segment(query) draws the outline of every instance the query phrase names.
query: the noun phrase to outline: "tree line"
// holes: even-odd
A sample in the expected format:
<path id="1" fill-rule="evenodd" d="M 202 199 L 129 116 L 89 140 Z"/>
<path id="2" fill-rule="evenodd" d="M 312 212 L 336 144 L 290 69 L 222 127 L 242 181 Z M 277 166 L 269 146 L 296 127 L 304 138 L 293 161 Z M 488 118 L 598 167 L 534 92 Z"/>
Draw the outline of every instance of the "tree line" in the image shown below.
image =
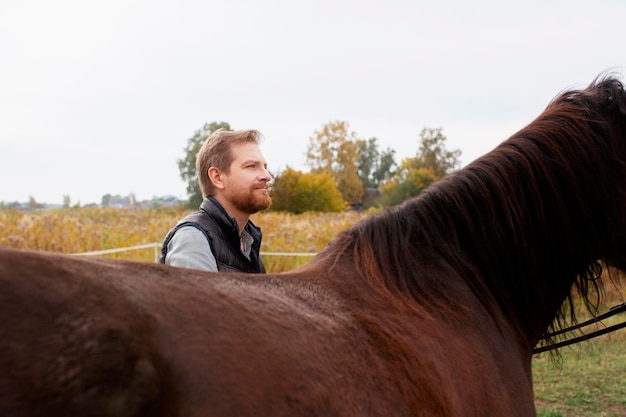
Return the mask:
<path id="1" fill-rule="evenodd" d="M 398 163 L 395 158 L 395 150 L 389 148 L 381 149 L 377 138 L 361 139 L 356 132 L 351 131 L 347 121 L 333 121 L 324 125 L 311 136 L 305 153 L 305 162 L 310 171 L 305 172 L 286 166 L 281 172 L 272 172 L 270 187 L 273 202 L 271 210 L 299 213 L 310 211 L 337 212 L 348 208 L 389 207 L 400 203 L 406 199 L 415 196 L 434 181 L 459 168 L 461 150 L 448 150 L 442 128 L 423 128 L 419 135 L 415 155 L 404 159 Z M 187 140 L 183 158 L 177 161 L 181 177 L 187 184 L 188 199 L 185 205 L 189 208 L 198 208 L 203 198 L 197 180 L 195 161 L 199 149 L 210 134 L 219 129 L 233 130 L 227 122 L 214 122 L 206 124 Z"/>

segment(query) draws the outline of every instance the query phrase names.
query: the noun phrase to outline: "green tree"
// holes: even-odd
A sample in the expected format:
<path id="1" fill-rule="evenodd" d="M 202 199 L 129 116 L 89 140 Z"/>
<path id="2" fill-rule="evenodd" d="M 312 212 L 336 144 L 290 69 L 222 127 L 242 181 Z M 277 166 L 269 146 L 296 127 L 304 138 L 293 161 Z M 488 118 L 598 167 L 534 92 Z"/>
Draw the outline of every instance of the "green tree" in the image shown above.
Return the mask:
<path id="1" fill-rule="evenodd" d="M 298 214 L 308 211 L 331 212 L 338 212 L 344 210 L 346 205 L 333 179 L 328 172 L 312 173 L 314 172 L 304 173 L 293 169 L 287 166 L 284 171 L 275 176 L 271 184 L 272 205 L 270 210 L 279 211 L 285 211 Z"/>
<path id="2" fill-rule="evenodd" d="M 306 162 L 311 168 L 314 173 L 328 172 L 334 180 L 345 201 L 350 204 L 358 202 L 363 194 L 363 186 L 357 173 L 358 153 L 358 147 L 356 133 L 348 131 L 349 127 L 348 123 L 343 121 L 336 121 L 325 124 L 321 130 L 313 132 L 315 136 L 309 138 L 309 143 L 306 154 Z"/>
<path id="3" fill-rule="evenodd" d="M 396 167 L 395 156 L 395 150 L 388 148 L 381 153 L 377 167 L 374 171 L 372 175 L 374 180 L 376 184 L 380 185 L 389 177 L 394 175 L 394 167 Z"/>
<path id="4" fill-rule="evenodd" d="M 394 158 L 395 151 L 389 148 L 382 152 L 379 150 L 377 138 L 373 137 L 367 140 L 357 140 L 358 150 L 358 176 L 364 188 L 378 188 L 381 183 L 389 176 L 393 174 L 393 168 L 396 164 Z"/>
<path id="5" fill-rule="evenodd" d="M 205 123 L 201 129 L 195 131 L 194 135 L 187 140 L 187 145 L 184 149 L 185 153 L 185 157 L 177 161 L 181 177 L 187 184 L 186 188 L 188 197 L 185 207 L 190 208 L 198 208 L 204 197 L 201 192 L 197 179 L 196 164 L 196 156 L 202 146 L 208 137 L 215 131 L 221 128 L 228 130 L 232 130 L 227 122 L 213 122 L 211 123 Z"/>
<path id="6" fill-rule="evenodd" d="M 424 168 L 432 170 L 436 178 L 438 179 L 455 170 L 459 167 L 460 163 L 459 159 L 461 155 L 461 150 L 457 150 L 449 151 L 446 146 L 447 139 L 442 132 L 443 128 L 424 128 L 420 133 L 420 145 L 417 154 L 412 163 L 412 167 L 416 169 Z"/>
<path id="7" fill-rule="evenodd" d="M 459 164 L 460 150 L 449 151 L 446 147 L 446 138 L 443 134 L 441 128 L 436 129 L 424 128 L 419 135 L 421 139 L 419 148 L 415 157 L 403 160 L 399 168 L 388 182 L 381 186 L 381 196 L 377 202 L 384 206 L 390 206 L 398 204 L 410 197 L 414 197 L 433 182 L 458 168 Z"/>
<path id="8" fill-rule="evenodd" d="M 63 198 L 63 203 L 62 207 L 65 208 L 69 208 L 71 204 L 71 199 L 69 195 L 65 195 L 64 193 Z"/>

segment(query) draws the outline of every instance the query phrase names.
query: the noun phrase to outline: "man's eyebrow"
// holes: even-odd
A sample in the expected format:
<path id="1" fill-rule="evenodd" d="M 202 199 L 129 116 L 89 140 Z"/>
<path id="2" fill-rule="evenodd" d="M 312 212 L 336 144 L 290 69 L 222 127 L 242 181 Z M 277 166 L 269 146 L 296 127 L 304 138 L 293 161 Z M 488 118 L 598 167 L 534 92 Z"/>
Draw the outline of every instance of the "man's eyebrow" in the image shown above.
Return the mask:
<path id="1" fill-rule="evenodd" d="M 262 162 L 261 160 L 254 159 L 250 159 L 248 160 L 244 160 L 241 165 L 243 166 L 251 164 L 258 165 L 262 165 L 267 166 L 267 163 Z"/>

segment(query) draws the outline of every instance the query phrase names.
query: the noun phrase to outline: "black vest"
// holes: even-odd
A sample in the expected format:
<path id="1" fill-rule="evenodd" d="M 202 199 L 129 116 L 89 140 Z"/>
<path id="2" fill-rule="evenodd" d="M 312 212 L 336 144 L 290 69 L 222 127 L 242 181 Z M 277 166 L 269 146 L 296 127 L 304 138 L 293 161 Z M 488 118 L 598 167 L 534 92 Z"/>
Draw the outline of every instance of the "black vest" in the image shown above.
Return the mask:
<path id="1" fill-rule="evenodd" d="M 183 226 L 191 226 L 195 227 L 204 233 L 209 243 L 213 255 L 217 263 L 218 271 L 233 272 L 266 273 L 259 254 L 262 236 L 260 229 L 249 220 L 243 229 L 253 237 L 249 260 L 241 251 L 241 242 L 238 227 L 235 219 L 229 216 L 218 201 L 209 195 L 202 203 L 199 210 L 182 219 L 176 226 L 169 231 L 164 240 L 160 258 L 160 263 L 165 263 L 168 244 L 176 231 Z"/>

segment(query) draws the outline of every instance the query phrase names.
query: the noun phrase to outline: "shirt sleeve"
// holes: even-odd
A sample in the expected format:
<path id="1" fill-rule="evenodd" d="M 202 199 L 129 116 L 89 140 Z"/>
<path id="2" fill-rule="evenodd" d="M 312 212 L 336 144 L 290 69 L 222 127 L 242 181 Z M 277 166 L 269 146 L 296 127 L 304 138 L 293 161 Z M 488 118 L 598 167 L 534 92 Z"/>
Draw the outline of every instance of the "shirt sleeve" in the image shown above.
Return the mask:
<path id="1" fill-rule="evenodd" d="M 191 226 L 184 226 L 177 230 L 169 242 L 168 245 L 165 263 L 172 266 L 209 271 L 216 271 L 218 270 L 216 261 L 206 237 L 202 232 L 195 227 Z"/>

